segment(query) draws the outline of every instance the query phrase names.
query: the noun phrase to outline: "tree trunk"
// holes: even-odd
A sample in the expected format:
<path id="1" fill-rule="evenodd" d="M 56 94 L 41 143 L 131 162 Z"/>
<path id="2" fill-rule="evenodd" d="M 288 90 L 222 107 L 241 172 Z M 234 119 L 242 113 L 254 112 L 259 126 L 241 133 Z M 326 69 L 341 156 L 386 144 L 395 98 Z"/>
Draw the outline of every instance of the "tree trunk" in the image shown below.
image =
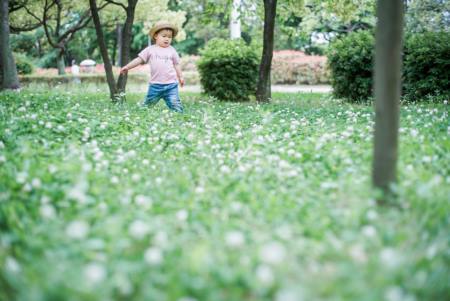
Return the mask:
<path id="1" fill-rule="evenodd" d="M 130 49 L 132 34 L 132 27 L 134 20 L 135 11 L 137 0 L 128 0 L 127 13 L 127 17 L 124 24 L 122 31 L 122 44 L 120 56 L 121 66 L 126 65 L 130 60 Z M 127 81 L 127 74 L 123 74 L 119 76 L 117 83 L 117 88 L 119 93 L 124 93 Z"/>
<path id="2" fill-rule="evenodd" d="M 116 26 L 117 44 L 117 59 L 116 66 L 122 66 L 122 59 L 121 61 L 123 42 L 123 27 L 121 24 L 117 23 Z"/>
<path id="3" fill-rule="evenodd" d="M 241 38 L 241 31 L 240 12 L 241 0 L 233 0 L 232 7 L 232 9 L 230 21 L 230 38 L 233 39 L 237 39 Z"/>
<path id="4" fill-rule="evenodd" d="M 377 200 L 382 203 L 386 202 L 392 194 L 391 188 L 391 184 L 396 181 L 396 167 L 398 152 L 399 105 L 401 93 L 401 59 L 403 31 L 403 0 L 378 0 L 377 11 L 378 24 L 376 34 L 376 46 L 374 78 L 375 110 L 375 125 L 373 170 L 372 179 L 374 187 L 380 189 L 384 194 L 382 199 Z"/>
<path id="5" fill-rule="evenodd" d="M 0 60 L 1 76 L 0 89 L 19 89 L 19 83 L 16 65 L 11 51 L 9 37 L 10 33 L 9 28 L 9 21 L 8 0 L 1 0 L 0 9 Z"/>
<path id="6" fill-rule="evenodd" d="M 65 75 L 65 66 L 64 55 L 64 51 L 62 50 L 60 50 L 58 54 L 57 61 L 58 75 Z"/>
<path id="7" fill-rule="evenodd" d="M 109 57 L 101 25 L 97 7 L 96 0 L 89 0 L 90 7 L 93 20 L 96 32 L 97 38 L 98 43 L 103 61 L 105 69 L 108 84 L 110 92 L 110 96 L 111 100 L 116 101 L 117 90 L 115 85 L 115 81 L 111 63 Z"/>
<path id="8" fill-rule="evenodd" d="M 263 47 L 263 51 L 260 65 L 258 82 L 257 85 L 256 97 L 257 101 L 262 102 L 268 102 L 271 97 L 271 86 L 270 73 L 273 53 L 274 43 L 274 28 L 275 24 L 276 10 L 277 0 L 264 0 L 264 28 Z"/>

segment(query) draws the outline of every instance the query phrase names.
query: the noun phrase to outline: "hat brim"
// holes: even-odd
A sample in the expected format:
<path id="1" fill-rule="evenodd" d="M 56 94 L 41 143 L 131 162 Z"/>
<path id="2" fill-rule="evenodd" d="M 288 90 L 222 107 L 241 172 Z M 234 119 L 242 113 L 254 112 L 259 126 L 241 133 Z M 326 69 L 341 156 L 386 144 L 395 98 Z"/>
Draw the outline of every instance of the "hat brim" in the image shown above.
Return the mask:
<path id="1" fill-rule="evenodd" d="M 172 30 L 173 34 L 173 39 L 178 33 L 178 28 L 175 26 L 171 24 L 160 24 L 156 25 L 150 29 L 149 34 L 152 39 L 154 39 L 154 35 L 161 30 L 166 29 Z"/>

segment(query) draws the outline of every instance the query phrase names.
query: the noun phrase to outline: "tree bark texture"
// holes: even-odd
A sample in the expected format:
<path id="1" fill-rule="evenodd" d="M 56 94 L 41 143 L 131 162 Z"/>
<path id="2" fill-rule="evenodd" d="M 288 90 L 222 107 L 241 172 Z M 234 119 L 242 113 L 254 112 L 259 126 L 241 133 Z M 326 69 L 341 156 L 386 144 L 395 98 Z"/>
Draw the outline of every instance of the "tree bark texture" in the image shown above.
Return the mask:
<path id="1" fill-rule="evenodd" d="M 66 74 L 65 69 L 65 61 L 64 57 L 65 53 L 64 50 L 60 50 L 58 54 L 57 61 L 57 63 L 58 75 L 62 75 Z"/>
<path id="2" fill-rule="evenodd" d="M 96 32 L 97 38 L 98 43 L 103 61 L 107 79 L 108 86 L 110 91 L 110 99 L 115 100 L 117 92 L 111 61 L 110 61 L 106 45 L 98 12 L 98 8 L 95 0 L 89 0 L 90 7 L 93 20 Z"/>
<path id="3" fill-rule="evenodd" d="M 270 73 L 273 54 L 274 42 L 274 32 L 277 0 L 264 0 L 264 26 L 263 47 L 263 51 L 259 70 L 259 74 L 257 86 L 256 97 L 257 101 L 262 102 L 268 102 L 271 97 L 271 86 Z"/>
<path id="4" fill-rule="evenodd" d="M 116 26 L 117 43 L 116 47 L 118 47 L 114 50 L 115 52 L 117 48 L 117 56 L 116 65 L 118 66 L 122 66 L 121 58 L 122 46 L 123 45 L 122 38 L 122 31 L 123 27 L 122 24 L 117 23 Z"/>
<path id="5" fill-rule="evenodd" d="M 376 33 L 376 46 L 374 78 L 375 112 L 374 153 L 372 179 L 374 187 L 380 189 L 384 194 L 382 202 L 391 194 L 390 186 L 396 181 L 396 168 L 398 153 L 399 104 L 401 93 L 401 55 L 403 43 L 403 0 L 378 0 L 377 11 L 377 15 L 378 21 Z"/>
<path id="6" fill-rule="evenodd" d="M 19 81 L 16 66 L 12 52 L 10 46 L 9 36 L 10 34 L 9 27 L 9 23 L 8 0 L 1 0 L 0 9 L 0 60 L 1 76 L 0 89 L 19 89 Z"/>
<path id="7" fill-rule="evenodd" d="M 132 34 L 132 27 L 134 20 L 135 11 L 138 0 L 128 0 L 128 5 L 126 9 L 126 19 L 124 25 L 122 29 L 122 45 L 119 58 L 122 66 L 126 65 L 130 60 L 130 49 Z M 119 92 L 125 92 L 125 89 L 127 81 L 127 73 L 119 76 L 117 84 L 117 88 Z"/>

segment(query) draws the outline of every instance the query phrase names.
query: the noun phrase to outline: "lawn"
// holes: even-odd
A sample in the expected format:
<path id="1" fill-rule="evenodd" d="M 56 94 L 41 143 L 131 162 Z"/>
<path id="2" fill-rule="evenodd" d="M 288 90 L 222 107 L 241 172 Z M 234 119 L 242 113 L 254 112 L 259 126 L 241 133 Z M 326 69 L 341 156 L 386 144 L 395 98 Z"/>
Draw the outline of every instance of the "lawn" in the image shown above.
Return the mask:
<path id="1" fill-rule="evenodd" d="M 174 300 L 178 301 L 223 300 L 326 301 L 330 300 L 391 301 L 448 300 L 450 287 L 450 151 L 450 127 L 447 102 L 402 105 L 398 170 L 399 178 L 397 206 L 387 207 L 376 206 L 370 184 L 374 114 L 371 106 L 344 104 L 325 94 L 275 94 L 271 104 L 217 102 L 199 94 L 183 94 L 185 114 L 170 113 L 161 101 L 155 108 L 143 109 L 136 104 L 144 95 L 130 94 L 125 104 L 113 105 L 102 92 L 55 89 L 54 91 L 36 90 L 0 94 L 0 300 Z"/>

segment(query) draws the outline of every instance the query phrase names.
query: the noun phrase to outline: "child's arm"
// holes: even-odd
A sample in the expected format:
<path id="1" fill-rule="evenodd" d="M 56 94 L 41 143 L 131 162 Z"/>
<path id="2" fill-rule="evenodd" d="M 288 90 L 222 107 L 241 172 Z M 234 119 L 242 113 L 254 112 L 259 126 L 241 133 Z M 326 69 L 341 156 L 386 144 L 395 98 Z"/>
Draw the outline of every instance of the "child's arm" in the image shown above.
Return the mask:
<path id="1" fill-rule="evenodd" d="M 126 74 L 128 71 L 141 64 L 145 62 L 144 61 L 142 58 L 138 57 L 134 59 L 126 65 L 121 68 L 120 73 L 121 74 Z"/>
<path id="2" fill-rule="evenodd" d="M 174 65 L 174 69 L 175 68 L 178 79 L 181 86 L 182 87 L 183 87 L 185 83 L 182 73 L 181 69 L 179 64 L 175 64 L 177 65 Z"/>

